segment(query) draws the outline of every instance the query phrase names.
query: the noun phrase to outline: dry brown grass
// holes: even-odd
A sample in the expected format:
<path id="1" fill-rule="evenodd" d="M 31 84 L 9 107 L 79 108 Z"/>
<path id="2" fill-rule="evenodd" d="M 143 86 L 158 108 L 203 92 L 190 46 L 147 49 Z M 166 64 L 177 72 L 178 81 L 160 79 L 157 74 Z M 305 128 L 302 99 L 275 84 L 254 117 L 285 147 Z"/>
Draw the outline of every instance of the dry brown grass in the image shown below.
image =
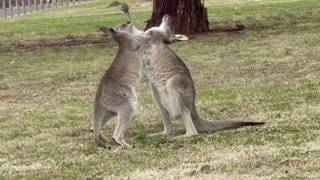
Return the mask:
<path id="1" fill-rule="evenodd" d="M 0 179 L 187 179 L 319 179 L 320 135 L 320 90 L 319 20 L 319 3 L 313 0 L 273 4 L 247 3 L 241 8 L 240 15 L 228 10 L 234 6 L 210 6 L 209 11 L 212 22 L 216 25 L 228 22 L 245 24 L 248 28 L 242 33 L 211 33 L 198 36 L 190 41 L 177 43 L 169 46 L 185 61 L 191 72 L 197 88 L 196 106 L 202 117 L 212 120 L 242 120 L 267 122 L 263 127 L 253 127 L 201 135 L 189 139 L 173 142 L 165 138 L 145 139 L 145 134 L 161 131 L 162 127 L 160 114 L 153 102 L 149 92 L 147 80 L 144 78 L 139 88 L 139 112 L 134 120 L 130 123 L 125 136 L 128 142 L 136 147 L 131 150 L 123 150 L 111 143 L 112 150 L 96 149 L 90 130 L 94 96 L 99 80 L 114 58 L 117 47 L 113 41 L 103 48 L 94 45 L 76 46 L 68 48 L 47 48 L 31 52 L 11 51 L 20 36 L 29 39 L 32 35 L 18 27 L 19 18 L 0 23 L 1 40 L 0 57 Z M 41 39 L 45 42 L 50 42 L 59 37 L 71 38 L 70 31 L 74 30 L 72 37 L 100 37 L 100 33 L 83 25 L 87 23 L 90 17 L 84 16 L 77 20 L 74 27 L 84 27 L 77 30 L 65 25 L 66 30 L 62 35 L 59 27 L 69 22 L 73 9 L 66 16 L 59 14 L 60 21 L 54 20 L 50 26 L 46 24 L 50 13 L 34 15 L 44 27 L 33 27 L 27 17 L 21 17 L 25 22 L 25 26 L 35 31 L 37 40 Z M 111 25 L 122 21 L 120 14 L 113 14 L 117 9 L 112 9 L 109 14 L 100 15 Z M 92 5 L 78 6 L 82 12 L 100 7 L 106 2 L 99 1 Z M 139 24 L 148 17 L 146 12 L 134 12 Z M 104 130 L 105 135 L 111 136 L 116 122 L 112 121 Z M 177 134 L 184 133 L 182 121 L 176 120 Z M 9 21 L 16 29 L 9 32 L 3 30 Z M 48 34 L 43 33 L 47 26 L 56 28 Z M 269 9 L 260 14 L 252 14 L 252 9 L 258 10 Z M 33 42 L 23 42 L 24 38 L 20 43 L 25 46 Z M 91 19 L 95 18 L 98 12 L 93 12 Z M 101 20 L 93 24 L 99 28 Z M 291 11 L 287 15 L 284 11 Z M 223 13 L 218 12 L 223 8 Z"/>

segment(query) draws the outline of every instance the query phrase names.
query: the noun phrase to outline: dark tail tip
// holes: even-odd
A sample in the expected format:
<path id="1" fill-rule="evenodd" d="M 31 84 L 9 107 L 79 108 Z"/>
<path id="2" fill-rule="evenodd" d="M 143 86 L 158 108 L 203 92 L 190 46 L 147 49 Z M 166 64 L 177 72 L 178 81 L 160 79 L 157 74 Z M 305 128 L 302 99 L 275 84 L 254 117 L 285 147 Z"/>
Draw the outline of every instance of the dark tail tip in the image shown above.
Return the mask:
<path id="1" fill-rule="evenodd" d="M 244 126 L 254 126 L 263 125 L 266 123 L 264 122 L 241 122 L 241 125 Z"/>

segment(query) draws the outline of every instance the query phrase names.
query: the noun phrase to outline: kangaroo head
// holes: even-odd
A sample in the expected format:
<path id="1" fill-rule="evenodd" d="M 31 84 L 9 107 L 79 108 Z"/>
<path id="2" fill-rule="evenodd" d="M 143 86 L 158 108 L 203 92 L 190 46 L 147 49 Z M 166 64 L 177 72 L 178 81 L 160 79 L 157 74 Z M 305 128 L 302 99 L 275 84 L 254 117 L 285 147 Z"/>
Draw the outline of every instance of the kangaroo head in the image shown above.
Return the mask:
<path id="1" fill-rule="evenodd" d="M 175 34 L 174 28 L 171 23 L 171 17 L 168 15 L 164 15 L 162 19 L 162 22 L 159 27 L 153 27 L 146 31 L 145 34 L 155 33 L 159 34 L 162 38 L 164 42 L 169 43 L 176 41 L 183 41 L 188 40 L 188 37 L 183 35 L 177 34 Z"/>
<path id="2" fill-rule="evenodd" d="M 100 28 L 100 30 L 107 34 L 111 34 L 112 38 L 118 43 L 120 48 L 128 49 L 133 50 L 137 50 L 140 46 L 140 42 L 139 44 L 138 38 L 135 37 L 140 34 L 140 30 L 139 32 L 129 21 L 128 23 L 116 26 L 115 28 L 109 28 L 104 26 Z"/>

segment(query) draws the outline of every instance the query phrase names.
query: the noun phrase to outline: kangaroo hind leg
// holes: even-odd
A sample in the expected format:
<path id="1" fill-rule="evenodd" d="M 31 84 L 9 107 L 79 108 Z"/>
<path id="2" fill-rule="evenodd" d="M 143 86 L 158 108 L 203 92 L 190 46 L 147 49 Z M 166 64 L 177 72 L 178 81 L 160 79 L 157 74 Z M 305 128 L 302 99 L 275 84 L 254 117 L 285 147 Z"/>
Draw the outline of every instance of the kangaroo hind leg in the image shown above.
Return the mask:
<path id="1" fill-rule="evenodd" d="M 96 145 L 102 147 L 106 148 L 106 146 L 105 144 L 108 140 L 105 136 L 101 134 L 101 130 L 102 128 L 106 123 L 108 121 L 113 117 L 116 115 L 112 112 L 100 109 L 100 111 L 96 109 L 95 111 L 94 118 L 93 126 L 94 132 L 94 137 Z"/>
<path id="2" fill-rule="evenodd" d="M 113 136 L 113 140 L 122 147 L 125 148 L 131 148 L 131 146 L 124 141 L 124 133 L 127 125 L 130 120 L 133 119 L 135 112 L 137 108 L 137 104 L 135 103 L 130 103 L 129 107 L 127 106 L 123 107 L 121 111 L 118 112 L 118 120 Z"/>
<path id="3" fill-rule="evenodd" d="M 183 110 L 181 113 L 182 118 L 184 122 L 186 131 L 185 135 L 178 136 L 172 139 L 181 139 L 186 138 L 197 135 L 199 134 L 193 122 L 191 117 L 190 110 L 186 109 L 187 110 Z"/>
<path id="4" fill-rule="evenodd" d="M 163 126 L 164 124 L 164 130 L 163 132 L 155 133 L 147 135 L 147 137 L 152 137 L 165 136 L 172 135 L 174 132 L 173 126 L 171 121 L 169 113 L 162 104 L 160 99 L 160 95 L 157 89 L 152 85 L 151 84 L 152 96 L 158 108 L 159 109 L 162 116 Z"/>

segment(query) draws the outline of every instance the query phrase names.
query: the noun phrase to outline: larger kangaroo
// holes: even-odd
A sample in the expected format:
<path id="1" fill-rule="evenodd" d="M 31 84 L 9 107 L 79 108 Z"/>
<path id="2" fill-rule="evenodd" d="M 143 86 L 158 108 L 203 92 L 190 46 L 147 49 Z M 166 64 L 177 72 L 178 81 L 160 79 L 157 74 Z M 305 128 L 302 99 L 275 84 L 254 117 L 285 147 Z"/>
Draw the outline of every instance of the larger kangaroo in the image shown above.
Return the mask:
<path id="1" fill-rule="evenodd" d="M 142 43 L 143 54 L 140 59 L 146 70 L 151 86 L 152 96 L 160 111 L 162 116 L 164 127 L 164 131 L 159 133 L 151 134 L 148 137 L 161 136 L 166 136 L 174 134 L 174 129 L 171 122 L 170 117 L 175 117 L 182 116 L 186 130 L 186 134 L 180 137 L 188 137 L 196 135 L 202 132 L 210 132 L 227 129 L 233 129 L 245 126 L 251 126 L 264 124 L 261 122 L 215 122 L 204 120 L 198 114 L 195 105 L 195 99 L 196 93 L 194 83 L 190 73 L 186 65 L 168 46 L 164 41 L 172 41 L 174 36 L 173 27 L 172 29 L 170 16 L 165 15 L 159 28 L 152 28 L 145 32 L 142 36 L 138 36 Z"/>

